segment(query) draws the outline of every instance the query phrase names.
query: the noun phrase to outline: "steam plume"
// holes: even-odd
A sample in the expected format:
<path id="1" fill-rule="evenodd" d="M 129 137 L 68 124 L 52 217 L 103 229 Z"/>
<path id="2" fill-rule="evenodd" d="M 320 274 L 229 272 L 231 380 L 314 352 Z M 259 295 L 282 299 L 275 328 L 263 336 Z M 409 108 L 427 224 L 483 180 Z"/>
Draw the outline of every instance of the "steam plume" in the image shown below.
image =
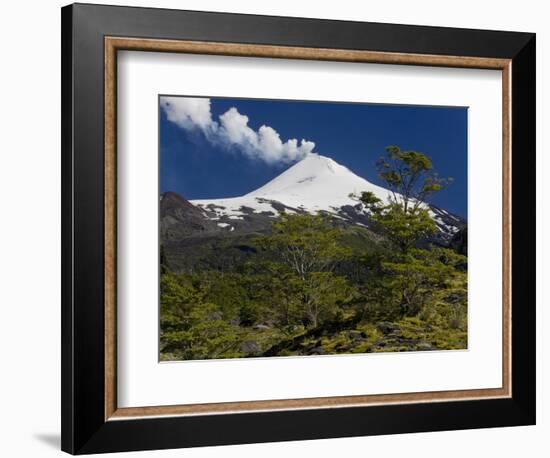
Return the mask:
<path id="1" fill-rule="evenodd" d="M 301 159 L 313 151 L 316 143 L 305 140 L 289 139 L 284 143 L 277 131 L 269 126 L 263 125 L 256 131 L 248 125 L 249 117 L 240 113 L 234 106 L 218 117 L 219 121 L 214 120 L 211 111 L 211 101 L 207 98 L 181 97 L 162 97 L 160 104 L 166 115 L 168 120 L 186 131 L 201 131 L 211 144 L 224 147 L 228 149 L 234 148 L 251 159 L 258 159 L 270 163 L 282 162 L 287 163 Z"/>

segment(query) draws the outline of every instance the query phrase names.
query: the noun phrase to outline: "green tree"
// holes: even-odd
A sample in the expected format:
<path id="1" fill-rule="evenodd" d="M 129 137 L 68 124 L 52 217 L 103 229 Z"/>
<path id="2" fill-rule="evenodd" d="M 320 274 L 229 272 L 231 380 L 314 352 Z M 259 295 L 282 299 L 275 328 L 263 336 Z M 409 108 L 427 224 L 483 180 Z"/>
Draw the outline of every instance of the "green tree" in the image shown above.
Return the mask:
<path id="1" fill-rule="evenodd" d="M 435 234 L 438 230 L 435 222 L 430 215 L 428 210 L 420 207 L 410 207 L 406 211 L 403 204 L 392 203 L 380 208 L 370 214 L 376 228 L 385 235 L 388 240 L 404 254 L 408 253 L 412 248 L 416 247 L 419 241 Z"/>
<path id="2" fill-rule="evenodd" d="M 313 327 L 317 327 L 320 322 L 331 319 L 340 311 L 340 305 L 351 298 L 353 294 L 353 290 L 345 277 L 335 275 L 330 272 L 313 272 L 302 283 L 302 288 L 301 292 L 302 304 L 306 319 L 310 322 Z"/>
<path id="3" fill-rule="evenodd" d="M 397 146 L 386 147 L 386 156 L 381 158 L 377 164 L 380 177 L 385 181 L 391 192 L 389 202 L 385 203 L 371 192 L 363 192 L 358 198 L 370 212 L 375 228 L 386 238 L 395 249 L 388 252 L 383 256 L 381 265 L 383 269 L 382 280 L 370 291 L 372 296 L 379 297 L 382 289 L 388 315 L 394 314 L 393 318 L 407 316 L 416 316 L 437 298 L 437 290 L 448 288 L 457 274 L 457 267 L 465 258 L 458 259 L 452 250 L 432 249 L 418 249 L 419 241 L 424 240 L 437 232 L 437 226 L 424 202 L 453 180 L 439 178 L 428 156 L 417 151 L 403 151 Z"/>
<path id="4" fill-rule="evenodd" d="M 405 213 L 418 208 L 434 194 L 439 191 L 447 184 L 453 181 L 449 178 L 445 179 L 440 178 L 434 169 L 431 160 L 426 154 L 415 151 L 403 151 L 397 146 L 387 146 L 386 155 L 381 157 L 377 162 L 377 166 L 380 177 L 384 180 L 391 192 L 393 202 L 402 206 Z"/>
<path id="5" fill-rule="evenodd" d="M 438 296 L 438 291 L 450 288 L 462 273 L 456 270 L 455 265 L 448 261 L 450 256 L 444 256 L 452 250 L 441 249 L 429 250 L 411 249 L 407 254 L 400 254 L 393 259 L 385 261 L 383 266 L 387 273 L 383 278 L 383 285 L 388 294 L 394 298 L 394 303 L 399 305 L 398 312 L 400 316 L 416 316 Z"/>
<path id="6" fill-rule="evenodd" d="M 299 323 L 301 319 L 301 305 L 302 279 L 285 266 L 275 262 L 271 262 L 266 265 L 266 275 L 262 276 L 264 283 L 264 290 L 268 292 L 265 302 L 268 306 L 271 320 L 275 321 L 280 329 L 285 329 Z"/>
<path id="7" fill-rule="evenodd" d="M 161 331 L 160 336 L 161 354 L 168 354 L 180 359 L 202 359 L 237 356 L 238 335 L 237 329 L 223 318 L 223 313 L 219 306 L 205 301 L 206 292 L 190 275 L 166 273 L 161 275 Z"/>
<path id="8" fill-rule="evenodd" d="M 204 290 L 204 302 L 212 303 L 217 305 L 221 311 L 225 320 L 230 321 L 235 320 L 238 316 L 241 309 L 246 303 L 248 299 L 242 275 L 235 273 L 226 273 L 215 271 L 204 271 L 197 275 L 199 283 Z"/>
<path id="9" fill-rule="evenodd" d="M 289 272 L 284 279 L 285 286 L 278 292 L 284 296 L 276 298 L 280 304 L 278 308 L 289 316 L 298 308 L 305 321 L 314 327 L 318 326 L 321 320 L 332 315 L 338 308 L 338 303 L 345 300 L 350 295 L 350 288 L 346 279 L 333 274 L 334 265 L 350 255 L 350 250 L 339 243 L 340 231 L 332 225 L 328 217 L 321 215 L 297 214 L 290 215 L 286 214 L 277 222 L 273 224 L 273 234 L 264 238 L 262 242 L 264 246 L 278 257 Z"/>
<path id="10" fill-rule="evenodd" d="M 239 338 L 235 328 L 224 320 L 219 309 L 215 304 L 203 303 L 195 306 L 176 329 L 163 333 L 163 340 L 166 345 L 164 351 L 174 352 L 182 359 L 205 359 L 238 356 L 238 348 Z"/>
<path id="11" fill-rule="evenodd" d="M 312 272 L 331 271 L 335 263 L 350 255 L 350 250 L 342 246 L 338 242 L 340 232 L 330 224 L 330 220 L 325 215 L 295 214 L 283 214 L 279 221 L 273 224 L 273 235 L 264 239 L 264 245 L 275 252 L 282 258 L 283 262 L 303 280 Z"/>
<path id="12" fill-rule="evenodd" d="M 437 227 L 425 203 L 433 194 L 439 191 L 446 185 L 452 182 L 451 178 L 441 179 L 433 167 L 431 159 L 425 154 L 415 151 L 403 151 L 397 146 L 387 146 L 386 151 L 386 156 L 381 157 L 377 163 L 379 175 L 385 182 L 391 193 L 388 204 L 382 201 L 371 192 L 362 192 L 357 198 L 370 211 L 372 221 L 379 231 L 404 254 L 416 246 L 419 240 L 424 239 L 436 233 Z"/>

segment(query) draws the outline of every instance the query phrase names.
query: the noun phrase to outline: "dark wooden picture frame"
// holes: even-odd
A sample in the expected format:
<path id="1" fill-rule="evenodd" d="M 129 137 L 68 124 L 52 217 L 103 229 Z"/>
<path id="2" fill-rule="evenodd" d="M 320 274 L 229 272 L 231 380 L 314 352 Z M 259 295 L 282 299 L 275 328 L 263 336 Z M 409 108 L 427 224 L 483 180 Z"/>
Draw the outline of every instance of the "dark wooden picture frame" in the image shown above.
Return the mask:
<path id="1" fill-rule="evenodd" d="M 78 4 L 62 8 L 62 419 L 62 449 L 74 454 L 290 440 L 535 424 L 535 34 L 227 14 Z M 503 91 L 503 252 L 503 333 L 503 387 L 495 389 L 302 399 L 158 407 L 116 408 L 116 51 L 129 50 L 297 59 L 496 69 L 502 71 Z"/>

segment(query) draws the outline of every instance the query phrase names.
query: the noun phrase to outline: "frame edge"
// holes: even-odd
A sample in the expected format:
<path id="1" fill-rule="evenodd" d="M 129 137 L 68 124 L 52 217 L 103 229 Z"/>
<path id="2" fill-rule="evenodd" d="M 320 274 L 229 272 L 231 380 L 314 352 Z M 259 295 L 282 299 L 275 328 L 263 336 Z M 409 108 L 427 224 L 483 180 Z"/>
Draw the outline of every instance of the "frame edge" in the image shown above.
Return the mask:
<path id="1" fill-rule="evenodd" d="M 75 453 L 74 434 L 74 411 L 73 348 L 73 291 L 72 287 L 73 269 L 73 188 L 72 184 L 73 176 L 73 152 L 72 148 L 73 138 L 73 51 L 73 6 L 69 5 L 61 8 L 61 181 L 61 213 L 62 217 L 61 228 L 61 338 L 61 450 L 70 453 Z"/>

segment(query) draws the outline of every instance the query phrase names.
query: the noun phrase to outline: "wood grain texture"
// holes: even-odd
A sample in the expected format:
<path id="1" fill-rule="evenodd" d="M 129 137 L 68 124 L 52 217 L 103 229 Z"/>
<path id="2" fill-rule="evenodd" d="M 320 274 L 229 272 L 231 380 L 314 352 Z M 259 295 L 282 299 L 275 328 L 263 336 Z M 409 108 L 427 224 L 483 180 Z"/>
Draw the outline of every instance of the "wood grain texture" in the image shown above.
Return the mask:
<path id="1" fill-rule="evenodd" d="M 370 51 L 239 44 L 111 37 L 105 37 L 105 261 L 105 419 L 111 421 L 163 416 L 181 416 L 283 410 L 314 409 L 389 404 L 423 403 L 445 401 L 454 401 L 511 397 L 511 191 L 511 61 L 507 59 L 375 52 Z M 502 302 L 503 319 L 502 340 L 502 376 L 503 384 L 501 388 L 413 393 L 330 397 L 163 406 L 147 406 L 131 408 L 118 408 L 116 398 L 117 389 L 116 316 L 116 242 L 117 238 L 116 221 L 116 89 L 117 85 L 116 68 L 117 50 L 124 50 L 252 57 L 411 65 L 490 69 L 502 70 L 502 97 L 503 218 L 503 264 L 502 269 L 503 279 Z"/>
<path id="2" fill-rule="evenodd" d="M 360 50 L 353 50 L 262 45 L 187 41 L 132 38 L 106 37 L 106 42 L 111 46 L 117 49 L 158 52 L 169 52 L 193 54 L 272 58 L 331 61 L 375 63 L 409 65 L 418 65 L 469 68 L 494 69 L 503 69 L 510 60 L 506 59 L 414 54 L 380 52 Z"/>
<path id="3" fill-rule="evenodd" d="M 117 238 L 117 166 L 116 143 L 117 130 L 116 101 L 117 76 L 116 67 L 116 49 L 105 41 L 105 61 L 104 104 L 105 108 L 104 129 L 105 135 L 104 156 L 104 182 L 105 190 L 104 194 L 105 242 L 104 254 L 105 270 L 104 290 L 105 298 L 105 316 L 104 320 L 105 332 L 105 419 L 111 418 L 117 407 L 117 378 L 116 374 L 117 362 L 116 308 L 117 290 L 116 284 L 117 272 L 116 268 Z"/>
<path id="4" fill-rule="evenodd" d="M 256 412 L 263 411 L 353 407 L 369 405 L 379 405 L 402 404 L 470 400 L 481 399 L 493 399 L 509 397 L 508 391 L 504 388 L 489 389 L 445 391 L 355 396 L 342 396 L 294 399 L 217 403 L 162 406 L 152 406 L 128 408 L 118 408 L 108 420 L 116 420 L 160 416 L 195 415 Z"/>

